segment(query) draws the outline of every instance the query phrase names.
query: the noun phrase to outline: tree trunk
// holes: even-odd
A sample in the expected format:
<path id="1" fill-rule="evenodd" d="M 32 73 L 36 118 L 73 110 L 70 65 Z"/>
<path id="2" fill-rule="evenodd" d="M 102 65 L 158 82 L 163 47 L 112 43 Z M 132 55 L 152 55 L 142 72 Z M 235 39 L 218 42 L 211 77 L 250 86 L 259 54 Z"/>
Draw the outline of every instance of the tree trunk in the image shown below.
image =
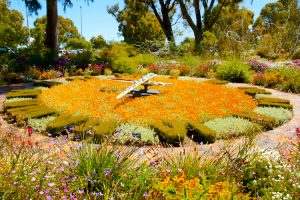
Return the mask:
<path id="1" fill-rule="evenodd" d="M 57 0 L 47 0 L 47 18 L 46 37 L 46 47 L 49 48 L 50 52 L 51 59 L 52 61 L 57 57 L 58 51 L 58 15 L 57 4 Z"/>
<path id="2" fill-rule="evenodd" d="M 194 46 L 195 44 L 195 50 L 198 52 L 202 51 L 201 50 L 201 42 L 203 38 L 203 33 L 200 31 L 194 31 L 195 42 Z"/>

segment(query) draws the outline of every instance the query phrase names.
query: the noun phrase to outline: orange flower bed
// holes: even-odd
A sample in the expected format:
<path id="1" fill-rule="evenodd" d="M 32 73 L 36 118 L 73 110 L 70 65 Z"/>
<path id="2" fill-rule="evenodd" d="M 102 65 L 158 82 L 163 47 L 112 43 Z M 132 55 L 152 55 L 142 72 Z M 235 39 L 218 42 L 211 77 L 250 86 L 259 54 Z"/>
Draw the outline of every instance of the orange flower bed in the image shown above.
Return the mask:
<path id="1" fill-rule="evenodd" d="M 128 97 L 124 97 L 116 100 L 116 96 L 132 83 L 121 82 L 110 80 L 105 80 L 93 79 L 86 81 L 77 80 L 66 84 L 55 86 L 42 92 L 39 97 L 45 104 L 56 109 L 61 112 L 64 112 L 83 115 L 102 120 L 109 119 L 115 119 L 121 122 L 129 121 L 143 125 L 147 125 L 153 122 L 160 122 L 166 120 L 170 121 L 179 119 L 189 121 L 191 120 L 202 121 L 219 117 L 231 116 L 234 113 L 238 113 L 252 111 L 257 105 L 256 101 L 239 89 L 231 88 L 224 86 L 207 83 L 201 83 L 193 81 L 186 81 L 166 79 L 160 79 L 156 78 L 154 81 L 172 82 L 172 85 L 166 86 L 157 86 L 149 88 L 159 90 L 161 95 L 154 95 L 146 97 L 136 98 L 132 99 Z"/>

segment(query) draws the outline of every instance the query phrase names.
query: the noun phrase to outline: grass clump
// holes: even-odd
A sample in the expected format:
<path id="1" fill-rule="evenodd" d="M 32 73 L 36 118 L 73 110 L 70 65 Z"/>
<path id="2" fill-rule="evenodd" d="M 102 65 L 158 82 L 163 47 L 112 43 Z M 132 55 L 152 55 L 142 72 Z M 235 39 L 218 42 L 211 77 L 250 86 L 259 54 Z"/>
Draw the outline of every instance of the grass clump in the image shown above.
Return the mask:
<path id="1" fill-rule="evenodd" d="M 75 126 L 83 123 L 87 121 L 87 117 L 79 116 L 75 116 L 68 114 L 61 114 L 56 118 L 48 123 L 46 127 L 46 131 L 50 133 L 52 136 L 62 133 L 60 132 L 64 132 L 67 126 Z"/>
<path id="2" fill-rule="evenodd" d="M 225 80 L 233 82 L 248 82 L 250 81 L 251 73 L 250 67 L 244 64 L 239 61 L 235 60 L 230 60 L 232 61 L 228 61 L 218 67 L 216 73 L 217 78 L 222 79 L 220 80 Z"/>
<path id="3" fill-rule="evenodd" d="M 37 98 L 37 97 L 41 92 L 41 90 L 37 89 L 27 89 L 25 90 L 13 90 L 8 93 L 7 93 L 6 97 L 7 99 L 19 97 L 20 98 Z"/>
<path id="4" fill-rule="evenodd" d="M 193 140 L 197 142 L 210 143 L 211 143 L 215 142 L 216 138 L 216 134 L 217 135 L 215 131 L 200 123 L 194 122 L 189 122 L 187 125 L 187 134 L 190 138 L 191 136 Z"/>
<path id="5" fill-rule="evenodd" d="M 115 142 L 123 144 L 128 144 L 147 145 L 155 145 L 159 143 L 159 139 L 153 129 L 144 127 L 136 124 L 130 123 L 123 123 L 125 124 L 121 124 L 113 138 L 114 138 Z"/>
<path id="6" fill-rule="evenodd" d="M 181 143 L 183 143 L 187 131 L 186 130 L 185 125 L 183 122 L 180 121 L 171 123 L 170 122 L 156 123 L 151 124 L 151 126 L 158 135 L 160 141 L 164 144 L 168 144 L 176 146 L 180 146 Z"/>
<path id="7" fill-rule="evenodd" d="M 28 119 L 28 126 L 32 127 L 33 129 L 37 131 L 42 132 L 46 130 L 46 127 L 47 123 L 48 123 L 56 118 L 55 116 L 47 116 L 49 117 L 37 118 L 32 118 Z"/>
<path id="8" fill-rule="evenodd" d="M 247 135 L 251 135 L 260 131 L 261 129 L 259 125 L 251 122 L 247 120 L 240 118 L 232 117 L 229 117 L 225 118 L 219 118 L 212 120 L 211 120 L 203 124 L 216 132 L 217 133 L 216 138 L 218 139 L 228 139 L 236 136 Z"/>
<path id="9" fill-rule="evenodd" d="M 271 117 L 275 119 L 276 125 L 280 125 L 288 121 L 292 118 L 293 114 L 289 109 L 280 108 L 272 107 L 259 107 L 254 110 L 255 114 L 256 113 L 264 115 Z"/>

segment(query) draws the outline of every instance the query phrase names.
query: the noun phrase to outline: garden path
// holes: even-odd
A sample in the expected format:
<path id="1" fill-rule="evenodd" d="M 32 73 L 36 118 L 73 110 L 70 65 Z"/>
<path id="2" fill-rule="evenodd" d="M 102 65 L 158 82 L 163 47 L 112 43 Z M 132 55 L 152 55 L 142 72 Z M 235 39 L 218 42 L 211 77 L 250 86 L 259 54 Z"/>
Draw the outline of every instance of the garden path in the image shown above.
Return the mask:
<path id="1" fill-rule="evenodd" d="M 297 136 L 295 130 L 300 127 L 300 95 L 281 92 L 276 90 L 270 89 L 265 90 L 272 92 L 272 95 L 276 97 L 290 100 L 294 108 L 294 115 L 292 119 L 288 122 L 274 129 L 260 134 L 256 136 L 255 141 L 255 145 L 271 148 L 279 148 L 287 150 L 287 149 L 292 148 L 291 142 L 296 141 Z M 61 140 L 53 138 L 50 138 L 44 135 L 35 133 L 29 138 L 26 134 L 26 128 L 18 128 L 14 126 L 9 124 L 4 120 L 2 114 L 0 117 L 0 130 L 6 132 L 12 131 L 16 133 L 22 134 L 29 139 L 33 141 L 38 141 L 42 146 L 46 147 L 55 147 L 58 151 L 65 150 L 71 145 L 71 142 L 66 142 L 66 140 Z M 231 147 L 236 146 L 240 144 L 244 141 L 243 137 L 237 139 L 228 141 L 220 140 L 213 144 L 205 145 L 198 145 L 199 150 L 203 150 L 218 149 L 227 145 Z M 0 110 L 2 110 L 3 102 L 5 98 L 6 93 L 14 89 L 19 89 L 31 87 L 33 85 L 30 83 L 25 83 L 21 84 L 15 84 L 7 86 L 0 86 Z M 233 87 L 244 86 L 249 86 L 249 84 L 233 83 L 228 84 Z M 146 147 L 140 149 L 140 154 L 147 152 L 149 149 L 152 150 L 156 148 L 150 148 Z M 174 148 L 168 148 L 164 148 L 164 151 L 174 151 Z M 187 150 L 191 147 L 187 145 L 183 147 Z M 182 148 L 175 148 L 175 149 L 182 152 Z M 159 148 L 154 151 L 160 151 Z M 151 157 L 154 155 L 151 153 Z"/>

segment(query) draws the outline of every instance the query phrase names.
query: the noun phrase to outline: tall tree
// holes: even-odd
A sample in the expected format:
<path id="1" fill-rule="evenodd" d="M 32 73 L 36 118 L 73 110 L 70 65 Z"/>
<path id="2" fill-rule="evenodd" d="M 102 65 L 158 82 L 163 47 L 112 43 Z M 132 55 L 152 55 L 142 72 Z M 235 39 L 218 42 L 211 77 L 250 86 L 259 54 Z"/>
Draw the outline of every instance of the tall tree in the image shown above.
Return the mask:
<path id="1" fill-rule="evenodd" d="M 47 10 L 47 17 L 46 38 L 46 47 L 48 47 L 51 51 L 52 58 L 54 58 L 57 56 L 58 48 L 58 15 L 57 4 L 57 0 L 46 0 Z M 36 13 L 37 15 L 38 10 L 42 8 L 40 1 L 41 0 L 23 0 L 31 13 Z M 61 2 L 65 10 L 68 7 L 72 7 L 72 0 L 61 0 Z M 91 1 L 91 2 L 94 0 L 84 0 L 88 2 Z"/>
<path id="2" fill-rule="evenodd" d="M 16 10 L 9 10 L 8 6 L 6 2 L 2 0 L 0 0 L 0 46 L 12 47 L 16 47 L 18 45 L 22 44 L 26 44 L 27 41 L 28 31 L 23 25 L 23 19 L 24 21 L 22 14 Z"/>
<path id="3" fill-rule="evenodd" d="M 77 27 L 76 27 L 71 19 L 62 17 L 63 16 L 58 16 L 58 44 L 60 45 L 64 45 L 70 37 L 71 38 L 80 38 L 80 36 Z M 39 43 L 43 42 L 44 44 L 45 42 L 45 37 L 47 21 L 47 17 L 45 15 L 44 17 L 36 19 L 34 23 L 34 28 L 29 32 L 31 32 L 31 36 Z"/>
<path id="4" fill-rule="evenodd" d="M 176 0 L 142 0 L 144 1 L 148 4 L 153 11 L 157 19 L 160 24 L 163 31 L 169 43 L 174 44 L 175 44 L 175 41 L 173 27 L 173 19 L 176 12 L 176 8 L 177 2 Z"/>
<path id="5" fill-rule="evenodd" d="M 119 5 L 117 4 L 107 9 L 108 13 L 112 14 L 116 19 L 119 23 L 119 30 L 122 34 L 125 42 L 133 44 L 140 43 L 147 41 L 164 40 L 164 34 L 158 21 L 153 13 L 149 12 L 147 5 L 144 2 L 135 0 L 124 0 L 125 6 L 122 10 L 119 9 Z"/>
<path id="6" fill-rule="evenodd" d="M 230 5 L 231 4 L 235 4 L 241 2 L 241 0 L 177 0 L 180 6 L 182 15 L 183 17 L 191 28 L 194 34 L 195 40 L 195 49 L 199 49 L 200 48 L 200 44 L 203 38 L 203 33 L 206 31 L 210 31 L 215 23 L 217 22 L 218 18 L 220 15 L 223 8 Z M 192 8 L 193 12 L 189 12 L 189 8 L 191 3 L 192 3 Z M 202 10 L 200 4 L 204 5 Z M 193 13 L 196 16 L 192 16 Z"/>
<path id="7" fill-rule="evenodd" d="M 100 49 L 106 46 L 107 46 L 107 44 L 104 38 L 102 37 L 104 36 L 99 35 L 96 37 L 91 37 L 90 42 L 92 45 L 94 49 Z"/>

